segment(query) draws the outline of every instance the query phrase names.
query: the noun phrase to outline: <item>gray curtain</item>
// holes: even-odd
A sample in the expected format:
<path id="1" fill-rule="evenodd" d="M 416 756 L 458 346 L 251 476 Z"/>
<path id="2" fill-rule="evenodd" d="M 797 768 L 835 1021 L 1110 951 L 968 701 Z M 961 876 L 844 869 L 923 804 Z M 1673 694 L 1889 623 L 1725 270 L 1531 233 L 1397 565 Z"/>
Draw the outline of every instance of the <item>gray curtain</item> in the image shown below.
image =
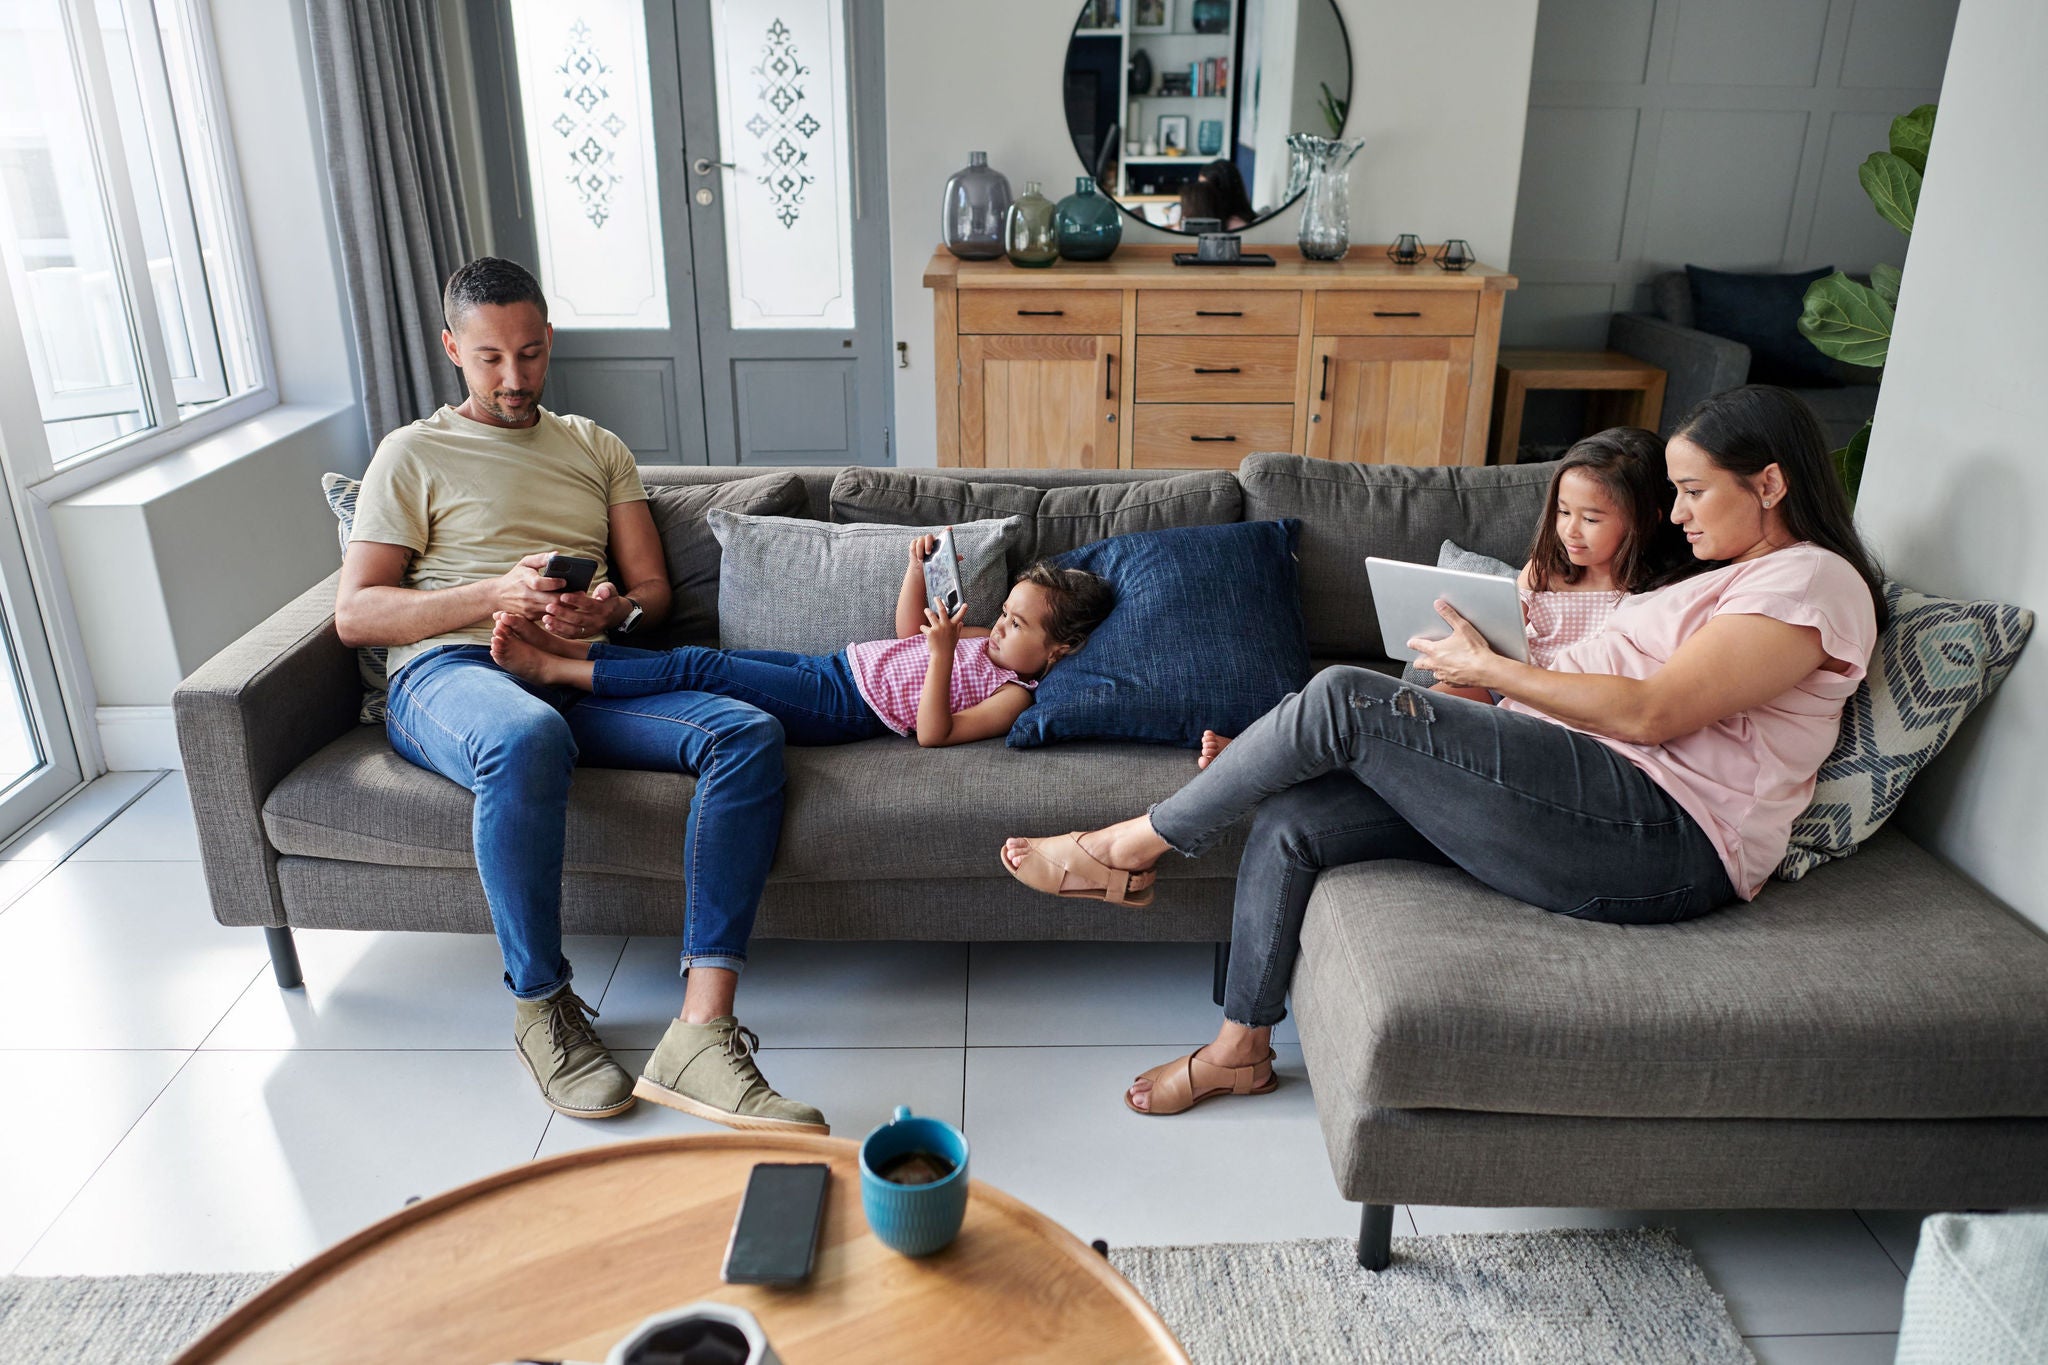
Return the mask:
<path id="1" fill-rule="evenodd" d="M 470 236 L 459 177 L 440 21 L 435 0 L 306 0 L 332 189 L 364 391 L 363 405 L 372 441 L 463 396 L 461 379 L 442 351 L 440 293 L 447 276 L 470 256 Z"/>

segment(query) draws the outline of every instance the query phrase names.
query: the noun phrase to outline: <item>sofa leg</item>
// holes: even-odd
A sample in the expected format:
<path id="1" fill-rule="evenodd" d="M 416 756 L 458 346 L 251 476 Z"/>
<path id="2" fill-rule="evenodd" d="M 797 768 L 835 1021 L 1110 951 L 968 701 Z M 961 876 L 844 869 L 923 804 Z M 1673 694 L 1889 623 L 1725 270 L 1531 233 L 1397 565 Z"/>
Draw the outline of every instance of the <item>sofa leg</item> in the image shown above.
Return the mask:
<path id="1" fill-rule="evenodd" d="M 1378 1272 L 1387 1268 L 1391 1259 L 1391 1241 L 1394 1209 L 1393 1205 L 1363 1204 L 1361 1231 L 1358 1246 L 1358 1264 L 1368 1271 Z"/>
<path id="2" fill-rule="evenodd" d="M 1230 942 L 1217 942 L 1213 946 L 1213 964 L 1212 993 L 1213 1003 L 1220 1008 L 1224 1005 L 1230 947 Z"/>
<path id="3" fill-rule="evenodd" d="M 291 929 L 287 927 L 265 927 L 264 931 L 277 985 L 282 989 L 299 988 L 303 983 L 301 969 Z"/>

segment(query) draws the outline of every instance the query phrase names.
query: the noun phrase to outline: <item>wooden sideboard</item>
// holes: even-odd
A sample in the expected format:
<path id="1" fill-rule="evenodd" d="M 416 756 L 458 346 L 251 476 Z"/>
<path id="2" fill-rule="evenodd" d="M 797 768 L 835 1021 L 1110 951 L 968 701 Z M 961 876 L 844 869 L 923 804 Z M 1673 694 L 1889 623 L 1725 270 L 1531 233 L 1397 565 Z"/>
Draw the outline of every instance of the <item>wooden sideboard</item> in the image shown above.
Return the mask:
<path id="1" fill-rule="evenodd" d="M 1516 278 L 1482 264 L 1454 274 L 1430 264 L 1395 266 L 1380 245 L 1357 245 L 1342 263 L 1307 262 L 1290 246 L 1261 247 L 1280 259 L 1275 267 L 1176 267 L 1170 257 L 1193 244 L 1127 245 L 1108 261 L 1025 269 L 1003 261 L 964 261 L 936 250 L 922 280 L 933 292 L 939 465 L 956 467 L 1233 468 L 1251 451 L 1288 450 L 1339 460 L 1431 465 L 1484 463 L 1502 305 Z"/>

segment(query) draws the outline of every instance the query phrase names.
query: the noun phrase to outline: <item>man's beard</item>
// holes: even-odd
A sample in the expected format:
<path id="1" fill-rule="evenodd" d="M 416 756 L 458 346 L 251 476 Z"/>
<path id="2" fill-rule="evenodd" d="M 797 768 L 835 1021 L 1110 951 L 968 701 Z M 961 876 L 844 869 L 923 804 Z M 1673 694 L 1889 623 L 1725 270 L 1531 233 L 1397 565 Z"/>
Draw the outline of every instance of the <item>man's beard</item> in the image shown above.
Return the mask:
<path id="1" fill-rule="evenodd" d="M 517 390 L 495 391 L 487 393 L 471 389 L 471 393 L 480 407 L 500 422 L 513 425 L 528 423 L 536 420 L 540 399 L 544 389 L 544 381 L 531 390 Z M 516 414 L 504 407 L 499 400 L 501 395 L 514 395 L 524 397 L 529 400 L 522 412 Z"/>

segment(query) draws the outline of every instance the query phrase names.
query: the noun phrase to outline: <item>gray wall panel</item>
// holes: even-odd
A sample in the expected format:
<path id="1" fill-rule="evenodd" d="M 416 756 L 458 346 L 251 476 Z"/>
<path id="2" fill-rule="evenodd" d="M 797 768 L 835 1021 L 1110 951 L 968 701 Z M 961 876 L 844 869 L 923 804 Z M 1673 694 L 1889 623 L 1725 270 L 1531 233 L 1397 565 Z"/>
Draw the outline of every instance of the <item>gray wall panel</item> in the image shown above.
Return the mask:
<path id="1" fill-rule="evenodd" d="M 1826 150 L 1807 255 L 1815 265 L 1831 264 L 1851 273 L 1867 273 L 1871 265 L 1880 262 L 1902 264 L 1908 238 L 1875 213 L 1857 178 L 1857 169 L 1870 154 L 1887 146 L 1891 116 L 1886 114 L 1835 113 L 1827 131 Z"/>
<path id="2" fill-rule="evenodd" d="M 1957 0 L 1858 0 L 1849 28 L 1841 85 L 1853 88 L 1939 88 L 1958 6 Z"/>
<path id="3" fill-rule="evenodd" d="M 1605 347 L 1610 315 L 1618 308 L 1613 284 L 1524 283 L 1516 293 L 1517 307 L 1504 318 L 1502 344 L 1509 347 L 1553 348 L 1599 350 Z"/>
<path id="4" fill-rule="evenodd" d="M 1648 228 L 1641 255 L 1652 269 L 1671 269 L 1692 262 L 1771 270 L 1784 254 L 1808 115 L 1802 112 L 1749 112 L 1673 109 L 1664 114 Z"/>
<path id="5" fill-rule="evenodd" d="M 1539 8 L 1533 63 L 1538 80 L 1640 84 L 1646 77 L 1655 0 L 1578 0 L 1574 3 L 1545 3 Z"/>
<path id="6" fill-rule="evenodd" d="M 1516 249 L 1544 259 L 1611 262 L 1619 259 L 1639 115 L 1634 109 L 1531 108 L 1521 177 L 1524 186 L 1542 184 L 1544 193 L 1519 199 L 1515 230 Z"/>
<path id="7" fill-rule="evenodd" d="M 1675 84 L 1812 86 L 1819 70 L 1830 0 L 1692 0 L 1679 6 L 1669 78 Z"/>

